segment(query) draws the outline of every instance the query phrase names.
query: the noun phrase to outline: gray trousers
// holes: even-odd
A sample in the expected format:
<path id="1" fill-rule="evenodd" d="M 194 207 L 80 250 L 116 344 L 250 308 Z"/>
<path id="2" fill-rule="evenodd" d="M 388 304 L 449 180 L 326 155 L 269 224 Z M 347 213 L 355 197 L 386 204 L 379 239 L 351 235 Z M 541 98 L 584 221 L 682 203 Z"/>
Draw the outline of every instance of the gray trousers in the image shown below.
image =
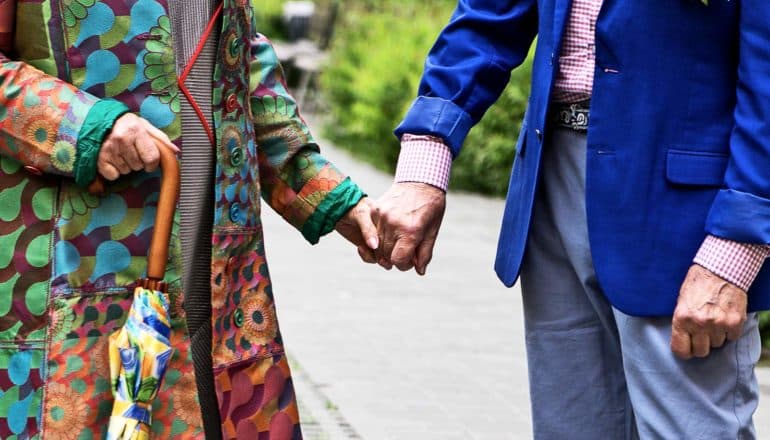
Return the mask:
<path id="1" fill-rule="evenodd" d="M 544 147 L 541 178 L 522 273 L 522 285 L 534 433 L 536 439 L 604 440 L 623 439 L 756 439 L 752 417 L 758 403 L 758 386 L 753 369 L 761 354 L 757 315 L 750 315 L 741 338 L 715 350 L 705 359 L 680 360 L 670 351 L 671 318 L 642 318 L 625 315 L 612 307 L 603 294 L 595 274 L 588 239 L 585 203 L 586 136 L 567 129 L 555 129 Z"/>

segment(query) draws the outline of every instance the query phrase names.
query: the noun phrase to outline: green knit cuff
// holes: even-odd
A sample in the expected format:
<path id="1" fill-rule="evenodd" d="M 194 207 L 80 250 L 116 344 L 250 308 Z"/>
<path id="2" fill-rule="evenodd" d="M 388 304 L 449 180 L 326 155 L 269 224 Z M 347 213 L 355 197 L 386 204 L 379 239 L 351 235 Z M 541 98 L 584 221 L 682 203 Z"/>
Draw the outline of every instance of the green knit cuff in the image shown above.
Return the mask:
<path id="1" fill-rule="evenodd" d="M 82 187 L 87 187 L 95 179 L 97 171 L 97 162 L 102 143 L 112 129 L 117 119 L 131 110 L 121 102 L 111 99 L 103 99 L 96 102 L 89 111 L 80 130 L 78 137 L 76 157 L 74 168 L 74 176 L 76 184 Z"/>
<path id="2" fill-rule="evenodd" d="M 329 193 L 319 205 L 311 216 L 306 222 L 301 231 L 306 240 L 313 244 L 318 243 L 320 237 L 333 231 L 338 221 L 344 216 L 366 196 L 360 188 L 347 177 L 333 190 Z"/>

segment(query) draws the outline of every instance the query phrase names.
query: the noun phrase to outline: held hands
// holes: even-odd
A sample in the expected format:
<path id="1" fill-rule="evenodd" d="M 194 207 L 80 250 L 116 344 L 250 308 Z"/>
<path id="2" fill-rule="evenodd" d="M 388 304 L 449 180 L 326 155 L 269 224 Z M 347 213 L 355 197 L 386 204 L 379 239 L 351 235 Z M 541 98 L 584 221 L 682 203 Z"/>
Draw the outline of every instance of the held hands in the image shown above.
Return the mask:
<path id="1" fill-rule="evenodd" d="M 445 192 L 431 185 L 419 183 L 396 183 L 377 201 L 376 208 L 366 197 L 344 217 L 337 224 L 336 230 L 357 247 L 361 259 L 369 264 L 378 263 L 388 271 L 394 266 L 403 271 L 413 268 L 423 276 L 430 261 L 445 209 Z"/>
<path id="2" fill-rule="evenodd" d="M 677 305 L 673 315 L 671 345 L 672 351 L 681 358 L 706 357 L 712 348 L 721 347 L 727 341 L 732 341 L 740 338 L 747 315 L 747 292 L 724 280 L 701 266 L 692 265 L 681 288 Z"/>
<path id="3" fill-rule="evenodd" d="M 159 164 L 159 153 L 156 141 L 160 141 L 178 154 L 179 150 L 163 132 L 155 127 L 146 120 L 131 113 L 127 113 L 119 118 L 115 123 L 110 133 L 103 142 L 98 158 L 97 167 L 100 174 L 106 179 L 112 181 L 123 175 L 136 171 L 143 170 L 150 172 L 156 170 Z"/>
<path id="4" fill-rule="evenodd" d="M 418 183 L 396 183 L 379 199 L 375 208 L 365 199 L 337 224 L 337 230 L 350 241 L 358 246 L 358 252 L 364 262 L 377 263 L 389 270 L 395 265 L 399 270 L 406 271 L 414 267 L 420 275 L 424 275 L 429 264 L 445 208 L 445 195 L 443 191 L 430 185 Z M 361 229 L 356 230 L 353 225 Z"/>

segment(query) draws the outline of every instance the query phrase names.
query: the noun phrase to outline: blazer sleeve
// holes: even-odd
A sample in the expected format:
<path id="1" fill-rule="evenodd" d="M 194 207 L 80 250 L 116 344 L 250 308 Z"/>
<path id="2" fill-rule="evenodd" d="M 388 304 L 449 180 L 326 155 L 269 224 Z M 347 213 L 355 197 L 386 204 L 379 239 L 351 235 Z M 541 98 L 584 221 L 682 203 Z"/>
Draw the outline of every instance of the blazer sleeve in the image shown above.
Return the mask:
<path id="1" fill-rule="evenodd" d="M 437 136 L 445 140 L 452 151 L 453 156 L 457 156 L 469 131 L 497 99 L 509 81 L 511 70 L 523 62 L 537 32 L 537 0 L 460 0 L 449 23 L 441 33 L 426 59 L 423 76 L 419 88 L 418 97 L 395 132 L 399 138 L 405 133 Z"/>
<path id="2" fill-rule="evenodd" d="M 364 197 L 362 191 L 347 177 L 321 155 L 319 149 L 299 111 L 295 101 L 288 91 L 281 66 L 270 41 L 258 33 L 251 43 L 250 82 L 250 104 L 256 138 L 262 196 L 273 209 L 300 231 L 309 242 L 316 244 L 321 236 L 332 231 L 339 220 Z"/>
<path id="3" fill-rule="evenodd" d="M 738 80 L 734 116 L 735 124 L 730 140 L 730 158 L 725 177 L 726 188 L 720 191 L 714 201 L 707 219 L 706 231 L 710 234 L 735 241 L 750 243 L 770 244 L 770 25 L 770 3 L 766 0 L 743 0 L 740 5 Z"/>

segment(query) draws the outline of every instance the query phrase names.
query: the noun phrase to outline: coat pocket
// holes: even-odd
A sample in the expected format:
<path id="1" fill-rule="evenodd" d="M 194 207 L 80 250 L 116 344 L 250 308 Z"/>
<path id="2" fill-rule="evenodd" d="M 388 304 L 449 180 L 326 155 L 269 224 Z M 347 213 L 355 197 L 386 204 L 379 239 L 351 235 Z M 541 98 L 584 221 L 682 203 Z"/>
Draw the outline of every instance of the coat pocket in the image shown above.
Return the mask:
<path id="1" fill-rule="evenodd" d="M 698 151 L 693 151 L 670 149 L 667 154 L 666 167 L 666 178 L 670 183 L 680 185 L 709 186 L 720 187 L 724 185 L 724 178 L 729 158 L 728 154 Z"/>

